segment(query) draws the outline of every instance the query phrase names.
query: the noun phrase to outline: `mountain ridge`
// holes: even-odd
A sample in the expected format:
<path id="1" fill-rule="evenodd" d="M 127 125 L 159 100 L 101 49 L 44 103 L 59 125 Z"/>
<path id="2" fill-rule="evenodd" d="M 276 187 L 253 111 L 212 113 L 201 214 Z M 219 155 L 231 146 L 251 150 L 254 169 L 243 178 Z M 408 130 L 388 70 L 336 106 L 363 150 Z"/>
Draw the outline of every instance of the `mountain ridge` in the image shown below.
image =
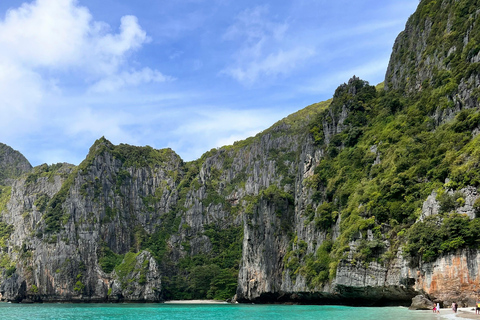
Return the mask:
<path id="1" fill-rule="evenodd" d="M 85 159 L 77 166 L 63 164 L 37 166 L 0 188 L 0 259 L 2 299 L 10 301 L 162 301 L 166 299 L 231 299 L 242 302 L 334 303 L 368 305 L 406 305 L 419 293 L 446 305 L 454 301 L 467 305 L 475 302 L 474 290 L 480 285 L 479 264 L 480 161 L 479 150 L 480 115 L 478 108 L 479 79 L 477 39 L 479 33 L 477 1 L 423 0 L 395 42 L 384 85 L 376 87 L 354 76 L 336 89 L 332 99 L 309 106 L 279 121 L 254 137 L 207 152 L 195 161 L 185 162 L 172 150 L 113 144 L 103 137 L 94 143 Z M 444 35 L 449 39 L 438 46 Z"/>

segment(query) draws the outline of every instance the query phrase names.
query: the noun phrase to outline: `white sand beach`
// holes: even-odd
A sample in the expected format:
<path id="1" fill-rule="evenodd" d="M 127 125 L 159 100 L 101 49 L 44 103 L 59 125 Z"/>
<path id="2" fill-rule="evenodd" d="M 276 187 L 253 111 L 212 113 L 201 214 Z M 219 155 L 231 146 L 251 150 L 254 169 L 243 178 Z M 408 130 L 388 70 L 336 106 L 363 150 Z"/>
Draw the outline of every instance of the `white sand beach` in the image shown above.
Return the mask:
<path id="1" fill-rule="evenodd" d="M 480 319 L 480 315 L 476 315 L 475 312 L 475 308 L 473 307 L 466 307 L 464 308 L 458 308 L 458 309 L 457 313 L 454 313 L 451 308 L 441 308 L 440 311 L 439 315 L 441 318 L 448 319 Z M 432 313 L 432 311 L 423 311 L 421 312 L 428 313 Z"/>
<path id="2" fill-rule="evenodd" d="M 473 307 L 468 307 L 464 308 L 459 308 L 457 313 L 456 315 L 455 313 L 456 317 L 464 319 L 480 319 L 480 314 L 475 314 L 475 308 Z M 451 311 L 453 315 L 453 311 L 449 310 Z"/>
<path id="3" fill-rule="evenodd" d="M 163 303 L 168 304 L 227 304 L 227 302 L 218 300 L 170 300 Z"/>

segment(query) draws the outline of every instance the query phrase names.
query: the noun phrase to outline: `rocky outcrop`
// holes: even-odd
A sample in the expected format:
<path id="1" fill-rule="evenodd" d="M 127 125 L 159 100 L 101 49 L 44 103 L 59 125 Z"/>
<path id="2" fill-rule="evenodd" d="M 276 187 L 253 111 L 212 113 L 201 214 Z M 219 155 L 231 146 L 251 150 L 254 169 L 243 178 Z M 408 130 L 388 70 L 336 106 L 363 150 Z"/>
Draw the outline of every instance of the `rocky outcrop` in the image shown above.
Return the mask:
<path id="1" fill-rule="evenodd" d="M 2 297 L 6 297 L 6 300 L 10 302 L 20 302 L 26 298 L 26 282 L 18 274 L 14 274 L 5 279 L 2 283 L 0 287 L 0 292 Z"/>
<path id="2" fill-rule="evenodd" d="M 417 295 L 412 299 L 412 303 L 410 307 L 408 308 L 411 310 L 432 310 L 433 308 L 433 302 L 431 301 L 423 295 Z"/>
<path id="3" fill-rule="evenodd" d="M 431 263 L 426 263 L 416 270 L 412 270 L 412 275 L 416 277 L 415 288 L 418 292 L 423 292 L 427 293 L 436 300 L 441 301 L 448 306 L 453 302 L 457 302 L 460 306 L 475 306 L 480 284 L 479 268 L 480 262 L 480 252 L 477 250 L 460 250 L 457 252 L 444 255 L 439 259 Z"/>
<path id="4" fill-rule="evenodd" d="M 152 255 L 147 251 L 143 251 L 133 258 L 135 259 L 131 264 L 131 268 L 127 270 L 120 268 L 114 272 L 114 274 L 109 278 L 114 280 L 108 282 L 109 288 L 107 292 L 108 297 L 108 301 L 131 301 L 154 302 L 161 301 L 161 274 L 158 266 Z"/>
<path id="5" fill-rule="evenodd" d="M 443 193 L 439 196 L 437 190 L 433 190 L 431 194 L 427 198 L 423 204 L 421 214 L 419 220 L 424 220 L 426 217 L 439 214 L 442 211 L 454 211 L 458 213 L 467 215 L 472 219 L 476 218 L 478 213 L 478 209 L 475 204 L 478 199 L 480 199 L 480 195 L 475 187 L 469 186 L 458 190 L 446 189 L 439 189 Z M 449 198 L 454 205 L 452 206 L 448 206 L 448 209 L 442 208 L 441 203 L 446 201 L 445 198 Z"/>
<path id="6" fill-rule="evenodd" d="M 32 168 L 31 164 L 28 161 L 21 153 L 2 143 L 0 143 L 0 185 L 7 185 L 11 183 L 13 179 L 17 178 L 23 174 L 29 172 Z"/>

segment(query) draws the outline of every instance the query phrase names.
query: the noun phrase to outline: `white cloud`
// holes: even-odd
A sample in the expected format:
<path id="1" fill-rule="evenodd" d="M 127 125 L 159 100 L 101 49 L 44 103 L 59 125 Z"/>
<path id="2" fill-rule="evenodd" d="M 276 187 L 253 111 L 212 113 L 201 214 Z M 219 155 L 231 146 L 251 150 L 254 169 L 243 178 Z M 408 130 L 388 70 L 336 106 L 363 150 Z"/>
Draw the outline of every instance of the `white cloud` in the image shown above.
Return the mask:
<path id="1" fill-rule="evenodd" d="M 115 73 L 125 60 L 126 54 L 136 50 L 149 41 L 146 32 L 139 26 L 136 16 L 125 16 L 121 18 L 119 33 L 111 33 L 108 24 L 94 21 L 87 8 L 78 6 L 75 0 L 38 0 L 31 3 L 25 3 L 20 8 L 9 10 L 6 15 L 4 20 L 0 22 L 0 44 L 2 48 L 1 57 L 26 68 L 47 67 L 54 69 L 73 68 L 87 68 L 88 72 L 101 73 Z"/>
<path id="2" fill-rule="evenodd" d="M 170 138 L 174 140 L 168 145 L 178 152 L 186 156 L 190 160 L 198 158 L 207 150 L 232 144 L 233 142 L 242 140 L 254 135 L 264 130 L 269 127 L 278 120 L 278 111 L 270 109 L 244 110 L 222 108 L 207 106 L 202 106 L 188 111 L 184 114 L 189 114 L 189 118 L 183 118 L 181 125 L 171 132 Z M 192 144 L 192 137 L 195 137 L 195 142 Z"/>
<path id="3" fill-rule="evenodd" d="M 3 58 L 11 59 L 18 63 L 25 64 L 29 66 L 64 66 L 80 59 L 78 47 L 83 45 L 84 40 L 88 35 L 90 27 L 91 17 L 87 9 L 75 6 L 74 2 L 67 0 L 39 0 L 32 3 L 24 3 L 20 8 L 9 10 L 6 15 L 4 20 L 0 22 L 0 44 L 3 49 L 1 54 Z"/>
<path id="4" fill-rule="evenodd" d="M 288 28 L 288 24 L 269 21 L 267 17 L 269 10 L 267 6 L 258 6 L 252 9 L 248 9 L 240 13 L 236 18 L 236 22 L 229 27 L 223 36 L 224 40 L 234 40 L 239 37 L 244 38 L 248 44 L 257 44 L 263 42 L 268 38 L 272 37 L 276 40 L 282 40 Z"/>
<path id="5" fill-rule="evenodd" d="M 113 92 L 118 90 L 124 87 L 137 86 L 142 83 L 161 82 L 171 81 L 174 79 L 172 77 L 166 76 L 159 72 L 159 71 L 148 68 L 145 68 L 139 71 L 124 71 L 119 74 L 109 76 L 103 79 L 91 86 L 90 90 L 93 92 Z"/>
<path id="6" fill-rule="evenodd" d="M 63 99 L 63 91 L 70 89 L 60 79 L 67 79 L 79 83 L 81 90 L 86 90 L 85 86 L 91 84 L 94 92 L 108 92 L 131 86 L 137 86 L 143 83 L 164 82 L 172 79 L 160 72 L 147 67 L 139 70 L 130 67 L 129 56 L 151 40 L 140 26 L 135 16 L 125 16 L 121 18 L 118 32 L 113 31 L 108 24 L 94 20 L 88 9 L 79 5 L 76 0 L 37 0 L 30 3 L 25 3 L 14 9 L 10 9 L 0 21 L 0 88 L 0 110 L 4 124 L 0 129 L 0 134 L 4 139 L 14 135 L 25 135 L 36 130 L 47 123 L 50 127 L 56 125 L 60 129 L 77 121 L 75 108 L 84 109 L 85 105 L 75 104 L 71 96 L 68 102 L 60 108 L 51 102 Z M 61 117 L 63 122 L 53 121 L 52 117 Z M 11 130 L 20 127 L 24 130 Z M 61 108 L 69 111 L 62 113 Z M 75 129 L 66 132 L 74 133 Z"/>
<path id="7" fill-rule="evenodd" d="M 269 10 L 267 6 L 259 6 L 242 12 L 237 17 L 235 23 L 230 26 L 222 37 L 226 41 L 241 41 L 241 47 L 234 57 L 235 61 L 221 72 L 230 76 L 240 82 L 246 84 L 251 84 L 266 76 L 273 77 L 280 75 L 285 75 L 291 72 L 303 62 L 314 55 L 315 51 L 307 46 L 303 45 L 291 45 L 289 39 L 286 39 L 286 34 L 289 28 L 288 24 L 284 22 L 277 22 L 269 20 L 268 16 Z"/>
<path id="8" fill-rule="evenodd" d="M 231 76 L 240 82 L 247 83 L 249 84 L 254 82 L 263 75 L 270 76 L 276 76 L 282 74 L 287 74 L 299 64 L 314 55 L 315 51 L 309 48 L 295 48 L 288 51 L 279 50 L 278 52 L 269 54 L 268 56 L 260 60 L 256 60 L 242 66 L 239 66 L 226 69 L 223 72 Z"/>
<path id="9" fill-rule="evenodd" d="M 371 85 L 375 85 L 383 81 L 383 77 L 379 79 L 379 75 L 384 76 L 389 61 L 388 57 L 383 59 L 380 59 L 368 61 L 362 65 L 353 68 L 345 69 L 339 69 L 338 71 L 331 73 L 327 76 L 324 76 L 311 80 L 309 84 L 305 85 L 300 88 L 300 92 L 316 93 L 320 94 L 321 93 L 332 93 L 339 84 L 346 82 L 354 75 L 364 80 L 366 80 L 374 78 L 373 81 L 378 81 L 378 83 L 370 83 Z"/>

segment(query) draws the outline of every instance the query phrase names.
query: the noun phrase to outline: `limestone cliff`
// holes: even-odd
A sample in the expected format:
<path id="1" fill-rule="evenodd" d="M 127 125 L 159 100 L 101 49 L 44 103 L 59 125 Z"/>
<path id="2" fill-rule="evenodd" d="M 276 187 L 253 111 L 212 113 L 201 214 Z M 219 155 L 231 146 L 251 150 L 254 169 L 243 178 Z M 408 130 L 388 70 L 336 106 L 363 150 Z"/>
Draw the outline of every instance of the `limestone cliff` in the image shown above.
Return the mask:
<path id="1" fill-rule="evenodd" d="M 465 108 L 478 108 L 478 88 L 480 84 L 480 71 L 478 67 L 480 60 L 480 43 L 479 22 L 480 12 L 477 1 L 438 0 L 421 0 L 417 10 L 409 19 L 404 30 L 396 39 L 385 79 L 385 89 L 390 90 L 399 90 L 414 95 L 424 90 L 433 90 L 430 95 L 437 100 L 437 117 L 452 118 L 456 111 Z"/>
<path id="2" fill-rule="evenodd" d="M 395 43 L 383 90 L 355 77 L 338 87 L 330 101 L 312 105 L 280 121 L 256 136 L 206 153 L 197 161 L 185 162 L 172 150 L 111 144 L 105 137 L 95 141 L 83 163 L 77 166 L 67 164 L 43 165 L 32 168 L 22 156 L 3 145 L 0 155 L 0 290 L 3 299 L 13 301 L 159 301 L 166 299 L 233 298 L 240 302 L 285 302 L 361 304 L 368 305 L 407 304 L 417 293 L 428 293 L 432 300 L 471 302 L 480 283 L 477 274 L 480 231 L 480 199 L 479 141 L 480 115 L 478 108 L 478 12 L 476 1 L 429 1 L 423 0 Z M 449 41 L 438 44 L 440 37 L 448 37 Z"/>

